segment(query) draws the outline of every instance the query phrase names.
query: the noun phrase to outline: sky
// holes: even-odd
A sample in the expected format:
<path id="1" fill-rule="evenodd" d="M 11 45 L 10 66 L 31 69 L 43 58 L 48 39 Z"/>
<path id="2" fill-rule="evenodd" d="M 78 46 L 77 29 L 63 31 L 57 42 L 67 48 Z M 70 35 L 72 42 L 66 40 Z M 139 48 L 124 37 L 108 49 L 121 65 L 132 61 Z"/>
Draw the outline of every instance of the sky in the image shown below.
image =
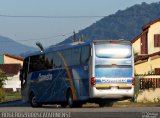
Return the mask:
<path id="1" fill-rule="evenodd" d="M 38 41 L 42 43 L 45 47 L 52 45 L 54 45 L 62 41 L 73 34 L 73 30 L 77 33 L 81 30 L 91 25 L 102 18 L 103 17 L 89 17 L 69 18 L 67 17 L 70 16 L 107 16 L 114 13 L 119 10 L 124 10 L 127 8 L 136 4 L 140 4 L 143 2 L 150 3 L 155 2 L 159 2 L 160 0 L 0 0 L 0 35 L 6 37 L 10 38 L 20 43 L 30 46 L 35 47 L 35 43 Z M 30 17 L 5 17 L 1 15 L 18 16 L 52 16 L 55 18 Z M 64 16 L 68 18 L 63 17 Z"/>

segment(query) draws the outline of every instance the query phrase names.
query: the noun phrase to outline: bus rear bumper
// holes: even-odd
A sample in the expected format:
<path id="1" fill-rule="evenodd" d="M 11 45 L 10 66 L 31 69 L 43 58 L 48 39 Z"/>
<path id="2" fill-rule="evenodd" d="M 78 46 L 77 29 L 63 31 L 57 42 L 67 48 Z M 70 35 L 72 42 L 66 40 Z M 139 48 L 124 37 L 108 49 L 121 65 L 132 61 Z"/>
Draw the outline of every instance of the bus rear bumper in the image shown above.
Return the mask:
<path id="1" fill-rule="evenodd" d="M 94 87 L 93 86 L 92 91 L 90 95 L 91 98 L 99 98 L 106 99 L 104 98 L 111 99 L 118 99 L 129 98 L 133 98 L 134 96 L 134 87 L 133 87 L 130 89 L 97 89 Z"/>

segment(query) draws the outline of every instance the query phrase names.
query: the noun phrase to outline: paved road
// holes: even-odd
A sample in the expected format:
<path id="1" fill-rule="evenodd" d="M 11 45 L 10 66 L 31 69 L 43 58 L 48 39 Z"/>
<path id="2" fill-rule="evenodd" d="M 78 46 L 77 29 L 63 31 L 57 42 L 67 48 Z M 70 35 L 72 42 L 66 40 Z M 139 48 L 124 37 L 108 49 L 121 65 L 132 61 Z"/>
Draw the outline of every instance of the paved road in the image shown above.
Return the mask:
<path id="1" fill-rule="evenodd" d="M 11 102 L 0 104 L 0 117 L 4 117 L 9 114 L 9 115 L 12 113 L 20 113 L 22 114 L 27 113 L 30 115 L 35 114 L 39 114 L 46 113 L 53 116 L 52 117 L 60 118 L 59 117 L 85 118 L 124 118 L 124 117 L 126 118 L 150 118 L 152 116 L 154 116 L 156 118 L 160 118 L 160 107 L 133 107 L 129 106 L 123 107 L 109 107 L 99 108 L 98 106 L 94 105 L 86 105 L 82 108 L 61 108 L 60 106 L 54 105 L 46 105 L 40 108 L 33 108 L 26 104 L 20 101 L 14 101 L 16 102 Z M 40 117 L 42 116 L 37 115 Z M 146 117 L 148 116 L 150 116 L 150 117 Z M 147 116 L 144 117 L 143 116 Z"/>

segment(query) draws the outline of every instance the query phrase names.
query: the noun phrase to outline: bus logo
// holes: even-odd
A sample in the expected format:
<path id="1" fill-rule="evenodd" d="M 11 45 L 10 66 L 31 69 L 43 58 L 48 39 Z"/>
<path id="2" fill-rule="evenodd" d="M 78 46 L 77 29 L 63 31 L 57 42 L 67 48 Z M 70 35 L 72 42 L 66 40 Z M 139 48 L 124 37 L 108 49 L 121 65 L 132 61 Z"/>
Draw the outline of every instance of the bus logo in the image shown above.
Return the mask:
<path id="1" fill-rule="evenodd" d="M 40 82 L 41 81 L 47 81 L 52 80 L 52 74 L 43 75 L 40 73 L 38 78 Z"/>
<path id="2" fill-rule="evenodd" d="M 125 78 L 106 78 L 102 77 L 101 80 L 101 82 L 105 83 L 103 82 L 108 83 L 127 83 L 127 79 Z"/>

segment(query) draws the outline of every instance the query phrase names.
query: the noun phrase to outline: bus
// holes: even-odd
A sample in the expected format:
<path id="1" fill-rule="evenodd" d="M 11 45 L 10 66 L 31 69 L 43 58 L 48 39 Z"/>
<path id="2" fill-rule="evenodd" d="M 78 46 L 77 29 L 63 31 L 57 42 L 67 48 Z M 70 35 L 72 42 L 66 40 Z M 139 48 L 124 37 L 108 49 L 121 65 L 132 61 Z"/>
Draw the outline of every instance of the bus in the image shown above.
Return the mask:
<path id="1" fill-rule="evenodd" d="M 30 103 L 32 107 L 39 107 L 45 104 L 59 104 L 63 107 L 69 106 L 70 107 L 81 107 L 85 102 L 97 103 L 101 107 L 118 100 L 131 99 L 134 97 L 134 62 L 132 45 L 129 41 L 119 40 L 96 40 L 89 42 L 78 42 L 60 46 L 51 46 L 43 52 L 38 52 L 29 55 L 25 57 L 23 65 L 20 76 L 21 84 L 21 91 L 23 100 Z"/>

